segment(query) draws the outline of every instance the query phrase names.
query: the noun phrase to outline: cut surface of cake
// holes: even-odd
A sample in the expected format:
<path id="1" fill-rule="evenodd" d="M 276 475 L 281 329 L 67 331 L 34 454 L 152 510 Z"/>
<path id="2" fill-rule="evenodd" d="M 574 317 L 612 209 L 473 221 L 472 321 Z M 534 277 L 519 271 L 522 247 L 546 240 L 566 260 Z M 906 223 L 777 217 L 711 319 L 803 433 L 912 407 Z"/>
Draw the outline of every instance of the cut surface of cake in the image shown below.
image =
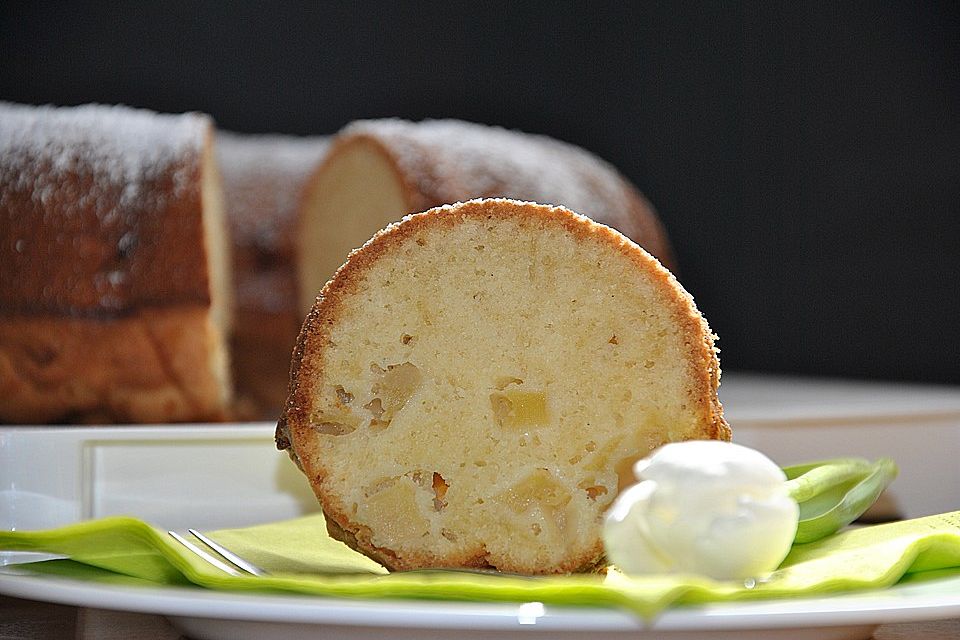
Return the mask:
<path id="1" fill-rule="evenodd" d="M 328 148 L 328 139 L 320 136 L 303 137 L 275 134 L 241 134 L 217 131 L 217 153 L 223 178 L 227 221 L 230 230 L 235 303 L 234 329 L 231 346 L 234 377 L 241 413 L 256 417 L 277 418 L 286 396 L 290 357 L 303 317 L 299 304 L 296 281 L 296 223 L 304 192 Z"/>
<path id="2" fill-rule="evenodd" d="M 394 118 L 352 122 L 334 138 L 330 152 L 307 193 L 300 223 L 300 240 L 310 251 L 301 252 L 300 293 L 302 314 L 310 308 L 318 291 L 345 259 L 346 255 L 387 224 L 399 220 L 403 215 L 476 198 L 503 197 L 564 206 L 621 231 L 672 269 L 676 268 L 666 233 L 649 201 L 611 165 L 584 149 L 548 137 L 456 120 L 428 120 L 415 123 Z"/>
<path id="3" fill-rule="evenodd" d="M 0 422 L 156 422 L 218 420 L 227 417 L 231 388 L 226 342 L 231 315 L 228 243 L 223 218 L 220 181 L 212 144 L 212 120 L 201 114 L 165 115 L 144 110 L 96 105 L 62 108 L 0 103 L 0 398 Z"/>
<path id="4" fill-rule="evenodd" d="M 323 508 L 331 534 L 393 569 L 487 567 L 527 574 L 561 573 L 588 569 L 602 560 L 601 517 L 622 487 L 632 479 L 631 464 L 666 441 L 731 438 L 717 395 L 719 368 L 713 335 L 690 297 L 660 263 L 620 233 L 565 209 L 503 199 L 486 199 L 437 208 L 386 227 L 354 253 L 323 290 L 304 323 L 292 363 L 290 397 L 277 430 L 278 447 L 288 450 L 311 484 Z"/>

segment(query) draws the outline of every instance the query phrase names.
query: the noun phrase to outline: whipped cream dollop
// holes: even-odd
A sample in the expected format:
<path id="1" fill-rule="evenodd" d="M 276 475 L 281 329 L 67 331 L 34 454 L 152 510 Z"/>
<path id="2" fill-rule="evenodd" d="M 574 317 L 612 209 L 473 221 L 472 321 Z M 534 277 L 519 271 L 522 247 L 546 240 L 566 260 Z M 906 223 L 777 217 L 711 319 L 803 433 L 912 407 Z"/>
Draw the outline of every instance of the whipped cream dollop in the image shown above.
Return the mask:
<path id="1" fill-rule="evenodd" d="M 602 529 L 608 560 L 626 574 L 671 573 L 696 573 L 719 579 L 760 579 L 777 568 L 789 552 L 796 533 L 799 517 L 799 505 L 788 495 L 785 474 L 772 460 L 754 449 L 723 441 L 689 441 L 664 445 L 634 465 L 634 473 L 639 482 L 620 493 L 608 512 Z"/>

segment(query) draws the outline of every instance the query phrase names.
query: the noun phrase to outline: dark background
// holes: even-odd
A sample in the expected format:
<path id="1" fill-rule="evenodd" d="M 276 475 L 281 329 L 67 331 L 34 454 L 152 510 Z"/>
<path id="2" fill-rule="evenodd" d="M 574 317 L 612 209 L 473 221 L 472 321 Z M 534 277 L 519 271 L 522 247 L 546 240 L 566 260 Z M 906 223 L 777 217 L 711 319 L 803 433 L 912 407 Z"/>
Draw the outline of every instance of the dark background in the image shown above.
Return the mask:
<path id="1" fill-rule="evenodd" d="M 557 2 L 540 4 L 288 3 L 0 3 L 0 99 L 34 103 L 116 102 L 171 112 L 198 110 L 212 114 L 221 127 L 245 132 L 332 133 L 352 119 L 364 117 L 455 117 L 551 135 L 584 146 L 613 163 L 642 189 L 657 207 L 673 239 L 681 265 L 680 278 L 720 336 L 723 368 L 960 383 L 960 287 L 960 11 L 956 4 L 909 3 L 855 7 L 812 4 L 650 4 Z"/>

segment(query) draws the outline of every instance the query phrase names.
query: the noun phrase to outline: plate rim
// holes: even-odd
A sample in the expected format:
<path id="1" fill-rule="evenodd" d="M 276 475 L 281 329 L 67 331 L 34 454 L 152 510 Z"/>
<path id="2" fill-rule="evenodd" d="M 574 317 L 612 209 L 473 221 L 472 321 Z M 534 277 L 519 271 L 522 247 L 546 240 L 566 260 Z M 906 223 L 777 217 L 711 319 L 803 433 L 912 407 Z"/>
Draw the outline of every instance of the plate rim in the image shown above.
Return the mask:
<path id="1" fill-rule="evenodd" d="M 532 608 L 521 602 L 462 602 L 416 599 L 372 600 L 298 594 L 212 591 L 201 587 L 143 586 L 100 584 L 65 577 L 33 574 L 14 565 L 0 566 L 0 595 L 77 606 L 159 615 L 168 617 L 295 624 L 451 629 L 515 630 L 521 627 L 577 631 L 729 631 L 874 625 L 960 618 L 960 576 L 944 577 L 921 583 L 900 585 L 885 589 L 801 598 L 789 598 L 710 603 L 670 607 L 649 622 L 625 609 L 544 605 Z M 911 590 L 942 581 L 944 593 L 909 595 Z"/>

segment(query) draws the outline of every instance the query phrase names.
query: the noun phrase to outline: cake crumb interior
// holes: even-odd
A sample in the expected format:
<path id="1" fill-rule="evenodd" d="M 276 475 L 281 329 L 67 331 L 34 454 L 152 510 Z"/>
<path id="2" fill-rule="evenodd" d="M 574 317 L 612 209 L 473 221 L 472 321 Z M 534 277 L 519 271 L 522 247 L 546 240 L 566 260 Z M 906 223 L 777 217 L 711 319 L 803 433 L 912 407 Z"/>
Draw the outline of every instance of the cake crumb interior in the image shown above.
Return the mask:
<path id="1" fill-rule="evenodd" d="M 402 186 L 389 160 L 379 148 L 372 143 L 361 139 L 341 149 L 328 158 L 313 189 L 306 196 L 300 226 L 301 262 L 298 267 L 300 308 L 304 314 L 309 310 L 321 288 L 343 262 L 350 251 L 357 248 L 381 228 L 407 214 Z"/>
<path id="2" fill-rule="evenodd" d="M 665 441 L 692 437 L 703 429 L 696 411 L 684 325 L 668 298 L 675 294 L 606 242 L 586 242 L 561 226 L 513 216 L 491 222 L 477 216 L 402 240 L 374 260 L 339 308 L 340 321 L 332 325 L 314 392 L 314 464 L 327 470 L 323 488 L 331 513 L 346 519 L 375 546 L 430 564 L 430 558 L 481 559 L 487 566 L 536 573 L 540 567 L 596 555 L 596 531 L 603 514 L 629 476 L 631 463 Z M 349 426 L 331 430 L 329 423 Z"/>

